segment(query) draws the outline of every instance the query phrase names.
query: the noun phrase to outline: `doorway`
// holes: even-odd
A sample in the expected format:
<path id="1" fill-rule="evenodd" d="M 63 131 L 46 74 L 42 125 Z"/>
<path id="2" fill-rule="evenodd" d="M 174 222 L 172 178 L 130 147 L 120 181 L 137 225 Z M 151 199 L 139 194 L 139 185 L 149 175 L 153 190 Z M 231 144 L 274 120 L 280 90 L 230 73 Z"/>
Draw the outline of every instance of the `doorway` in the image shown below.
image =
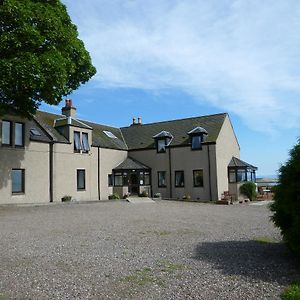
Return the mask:
<path id="1" fill-rule="evenodd" d="M 139 179 L 138 172 L 132 172 L 129 174 L 128 191 L 131 195 L 138 195 L 139 193 Z"/>

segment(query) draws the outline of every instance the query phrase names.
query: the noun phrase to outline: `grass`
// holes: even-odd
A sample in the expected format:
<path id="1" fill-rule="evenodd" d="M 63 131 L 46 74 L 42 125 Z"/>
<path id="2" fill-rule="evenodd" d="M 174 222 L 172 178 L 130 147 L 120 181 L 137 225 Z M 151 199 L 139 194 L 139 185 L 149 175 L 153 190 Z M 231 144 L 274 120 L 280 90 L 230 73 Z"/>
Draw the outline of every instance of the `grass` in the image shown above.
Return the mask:
<path id="1" fill-rule="evenodd" d="M 298 282 L 295 282 L 285 289 L 281 296 L 281 299 L 284 300 L 300 300 L 300 281 L 296 281 Z"/>
<path id="2" fill-rule="evenodd" d="M 254 238 L 254 242 L 255 241 L 261 244 L 268 244 L 277 243 L 277 241 L 273 238 L 272 237 L 262 236 L 263 237 L 258 237 Z"/>
<path id="3" fill-rule="evenodd" d="M 124 280 L 125 281 L 130 283 L 135 284 L 139 286 L 144 286 L 150 284 L 156 284 L 162 287 L 166 286 L 165 285 L 163 280 L 158 278 L 153 274 L 153 270 L 151 268 L 147 267 L 144 268 L 140 270 L 137 270 L 133 273 L 132 274 L 125 277 Z"/>
<path id="4" fill-rule="evenodd" d="M 0 294 L 0 300 L 8 300 L 8 298 L 3 295 Z"/>

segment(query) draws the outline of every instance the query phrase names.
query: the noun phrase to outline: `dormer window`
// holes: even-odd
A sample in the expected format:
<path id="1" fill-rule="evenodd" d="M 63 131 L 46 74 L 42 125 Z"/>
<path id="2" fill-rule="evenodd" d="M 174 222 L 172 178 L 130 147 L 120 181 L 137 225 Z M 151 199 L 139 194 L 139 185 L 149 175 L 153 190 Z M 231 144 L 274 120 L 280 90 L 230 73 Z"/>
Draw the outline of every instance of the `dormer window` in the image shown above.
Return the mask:
<path id="1" fill-rule="evenodd" d="M 197 127 L 192 130 L 188 132 L 189 137 L 190 135 L 191 143 L 191 149 L 194 150 L 201 150 L 202 148 L 202 143 L 204 140 L 204 135 L 206 135 L 208 134 L 206 130 L 204 128 L 200 127 Z"/>
<path id="2" fill-rule="evenodd" d="M 74 131 L 74 152 L 79 153 L 87 153 L 90 151 L 90 147 L 88 137 L 88 133 L 82 132 L 84 133 L 77 132 L 79 131 Z"/>
<path id="3" fill-rule="evenodd" d="M 169 146 L 173 138 L 173 137 L 169 132 L 165 131 L 161 131 L 161 132 L 154 136 L 152 137 L 155 139 L 156 145 L 157 153 L 165 153 L 166 151 L 166 147 Z"/>

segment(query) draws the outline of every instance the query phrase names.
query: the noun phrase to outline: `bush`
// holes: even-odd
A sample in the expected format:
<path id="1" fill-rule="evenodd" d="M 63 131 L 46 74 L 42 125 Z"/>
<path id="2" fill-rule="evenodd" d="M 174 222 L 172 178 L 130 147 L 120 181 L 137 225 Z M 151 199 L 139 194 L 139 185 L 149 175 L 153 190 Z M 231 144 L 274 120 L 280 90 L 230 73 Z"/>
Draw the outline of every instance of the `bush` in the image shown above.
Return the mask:
<path id="1" fill-rule="evenodd" d="M 185 195 L 181 198 L 186 201 L 190 201 L 191 200 L 191 196 L 187 195 Z"/>
<path id="2" fill-rule="evenodd" d="M 113 200 L 120 199 L 120 198 L 119 194 L 115 193 L 111 195 L 110 194 L 108 198 L 110 199 L 108 200 Z"/>
<path id="3" fill-rule="evenodd" d="M 161 198 L 161 193 L 155 193 L 153 197 L 156 198 Z"/>
<path id="4" fill-rule="evenodd" d="M 300 298 L 300 283 L 299 281 L 294 283 L 287 288 L 285 290 L 281 296 L 281 299 L 284 300 L 299 300 Z"/>
<path id="5" fill-rule="evenodd" d="M 148 197 L 148 193 L 144 190 L 142 193 L 141 192 L 139 196 L 142 197 Z"/>
<path id="6" fill-rule="evenodd" d="M 256 197 L 256 187 L 255 183 L 251 182 L 247 182 L 240 186 L 240 193 L 247 197 L 251 201 L 255 199 Z"/>
<path id="7" fill-rule="evenodd" d="M 72 198 L 72 196 L 66 195 L 61 198 L 62 202 L 70 202 Z"/>
<path id="8" fill-rule="evenodd" d="M 300 139 L 297 144 L 290 152 L 290 157 L 286 164 L 281 166 L 279 170 L 279 184 L 275 187 L 274 202 L 271 206 L 271 210 L 275 213 L 272 218 L 276 226 L 280 228 L 284 240 L 289 248 L 300 257 Z"/>

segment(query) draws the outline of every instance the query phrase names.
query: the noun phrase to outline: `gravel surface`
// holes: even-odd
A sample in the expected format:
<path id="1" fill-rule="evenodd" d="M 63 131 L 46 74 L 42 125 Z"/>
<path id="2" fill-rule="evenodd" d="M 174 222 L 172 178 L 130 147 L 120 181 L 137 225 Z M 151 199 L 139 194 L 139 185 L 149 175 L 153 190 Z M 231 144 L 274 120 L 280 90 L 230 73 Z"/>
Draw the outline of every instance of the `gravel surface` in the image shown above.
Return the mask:
<path id="1" fill-rule="evenodd" d="M 300 268 L 281 242 L 280 233 L 269 220 L 270 212 L 266 206 L 234 205 L 226 206 L 207 204 L 161 201 L 149 204 L 132 204 L 120 201 L 100 203 L 85 203 L 55 204 L 43 206 L 0 206 L 0 299 L 203 299 L 280 299 L 280 295 L 284 288 L 293 281 L 300 278 Z"/>

